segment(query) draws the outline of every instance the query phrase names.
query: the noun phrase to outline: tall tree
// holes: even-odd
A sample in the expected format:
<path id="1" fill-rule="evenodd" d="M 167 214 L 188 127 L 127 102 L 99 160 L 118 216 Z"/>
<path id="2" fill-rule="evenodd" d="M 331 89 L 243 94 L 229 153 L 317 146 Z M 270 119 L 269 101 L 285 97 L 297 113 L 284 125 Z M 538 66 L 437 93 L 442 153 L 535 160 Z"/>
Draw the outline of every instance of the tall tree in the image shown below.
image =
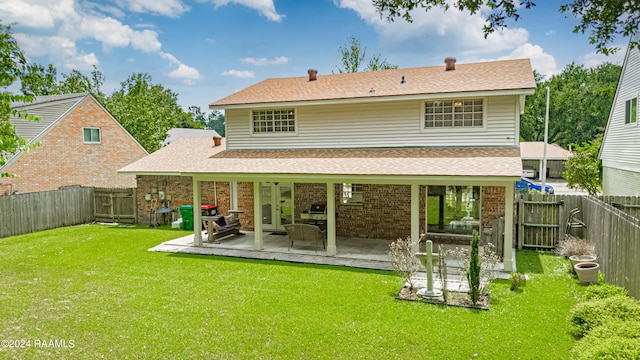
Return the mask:
<path id="1" fill-rule="evenodd" d="M 580 144 L 591 140 L 598 134 L 602 133 L 607 122 L 621 69 L 620 66 L 607 63 L 590 69 L 573 63 L 564 68 L 561 73 L 553 76 L 548 81 L 536 74 L 537 89 L 534 95 L 528 97 L 525 106 L 525 111 L 521 118 L 521 137 L 527 141 L 542 141 L 544 137 L 544 125 L 546 101 L 546 87 L 550 87 L 549 134 L 549 142 L 557 144 L 566 148 L 571 144 Z"/>
<path id="2" fill-rule="evenodd" d="M 589 32 L 590 43 L 594 45 L 598 52 L 606 54 L 617 50 L 617 48 L 608 46 L 614 41 L 616 35 L 627 37 L 636 33 L 640 25 L 640 2 L 633 0 L 572 0 L 565 4 L 559 6 L 559 12 L 572 15 L 581 22 L 572 30 L 577 33 Z M 498 29 L 507 27 L 507 20 L 517 21 L 520 17 L 520 12 L 529 9 L 535 5 L 532 0 L 455 0 L 451 1 L 441 0 L 373 0 L 374 5 L 379 13 L 391 21 L 400 16 L 411 23 L 412 19 L 410 12 L 415 9 L 422 8 L 428 11 L 434 8 L 448 10 L 452 7 L 461 11 L 468 11 L 472 14 L 476 14 L 482 9 L 490 9 L 483 29 L 485 37 Z M 638 40 L 634 40 L 631 46 L 639 46 Z"/>
<path id="3" fill-rule="evenodd" d="M 339 52 L 341 55 L 341 59 L 343 68 L 338 68 L 339 73 L 350 73 L 362 71 L 372 71 L 387 69 L 394 69 L 399 67 L 389 63 L 386 59 L 382 59 L 380 54 L 374 56 L 370 58 L 365 69 L 361 69 L 365 62 L 366 54 L 366 47 L 363 47 L 358 39 L 352 36 L 349 40 L 349 44 L 339 47 Z"/>
<path id="4" fill-rule="evenodd" d="M 574 155 L 566 161 L 566 170 L 562 176 L 566 179 L 569 187 L 576 189 L 580 188 L 585 190 L 591 195 L 597 195 L 601 189 L 602 181 L 602 163 L 598 158 L 598 154 L 602 141 L 602 135 L 598 135 L 595 139 L 575 146 Z"/>
<path id="5" fill-rule="evenodd" d="M 177 103 L 177 94 L 159 84 L 153 84 L 151 76 L 145 73 L 136 73 L 128 77 L 121 85 L 121 89 L 115 91 L 103 101 L 107 109 L 148 152 L 153 152 L 159 149 L 168 135 L 168 130 L 184 122 L 185 115 L 190 118 Z"/>
<path id="6" fill-rule="evenodd" d="M 4 166 L 9 156 L 19 151 L 27 151 L 31 148 L 38 145 L 35 143 L 29 144 L 27 140 L 18 136 L 15 131 L 15 128 L 10 121 L 11 115 L 16 115 L 36 121 L 40 119 L 13 110 L 11 106 L 11 102 L 29 102 L 33 100 L 32 96 L 24 95 L 15 95 L 8 91 L 4 90 L 0 92 L 0 167 Z M 5 89 L 16 81 L 26 70 L 28 65 L 24 55 L 17 42 L 13 37 L 10 26 L 5 26 L 0 22 L 0 87 Z M 15 174 L 3 173 L 0 176 L 1 177 L 13 176 Z"/>
<path id="7" fill-rule="evenodd" d="M 215 110 L 208 114 L 204 113 L 199 106 L 190 106 L 189 110 L 194 122 L 201 124 L 206 129 L 210 130 L 214 130 L 223 137 L 225 137 L 225 124 L 224 115 L 220 112 Z"/>
<path id="8" fill-rule="evenodd" d="M 69 73 L 61 73 L 61 79 L 58 79 L 57 70 L 51 63 L 46 68 L 42 65 L 38 64 L 33 64 L 28 67 L 25 73 L 21 78 L 21 88 L 24 93 L 30 93 L 36 95 L 45 95 L 64 94 L 88 92 L 102 100 L 105 96 L 101 89 L 105 79 L 101 71 L 94 66 L 90 77 L 86 76 L 79 71 L 74 69 Z"/>

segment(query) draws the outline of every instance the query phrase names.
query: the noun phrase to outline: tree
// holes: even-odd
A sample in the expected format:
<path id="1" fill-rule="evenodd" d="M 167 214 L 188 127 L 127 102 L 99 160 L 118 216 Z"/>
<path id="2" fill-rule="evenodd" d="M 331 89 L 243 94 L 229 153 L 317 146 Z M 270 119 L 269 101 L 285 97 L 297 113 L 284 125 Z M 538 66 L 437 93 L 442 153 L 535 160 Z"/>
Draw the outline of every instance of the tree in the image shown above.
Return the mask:
<path id="1" fill-rule="evenodd" d="M 17 111 L 12 109 L 11 102 L 31 102 L 33 98 L 27 95 L 15 95 L 8 91 L 0 91 L 0 167 L 4 166 L 9 157 L 19 151 L 26 151 L 38 145 L 35 143 L 30 143 L 25 139 L 20 137 L 16 134 L 14 125 L 10 121 L 11 115 L 23 117 L 35 121 L 39 121 L 39 119 Z M 0 87 L 6 88 L 14 83 L 26 70 L 28 65 L 24 55 L 17 42 L 13 37 L 10 26 L 5 26 L 0 21 Z M 4 173 L 0 173 L 0 177 L 14 176 L 14 174 Z"/>
<path id="2" fill-rule="evenodd" d="M 359 72 L 365 60 L 366 54 L 366 47 L 362 47 L 359 40 L 352 36 L 349 40 L 349 44 L 345 46 L 341 46 L 339 50 L 343 67 L 338 69 L 339 73 L 348 73 Z M 386 59 L 381 59 L 381 55 L 378 54 L 369 59 L 368 64 L 364 71 L 374 71 L 388 69 L 395 69 L 399 66 L 388 63 Z"/>
<path id="3" fill-rule="evenodd" d="M 101 101 L 106 96 L 102 93 L 101 88 L 104 83 L 105 78 L 101 72 L 94 65 L 91 73 L 91 77 L 87 77 L 79 71 L 74 69 L 69 73 L 62 73 L 62 79 L 58 80 L 57 69 L 50 63 L 46 68 L 42 65 L 38 64 L 34 64 L 29 66 L 21 78 L 21 89 L 23 93 L 29 93 L 35 95 L 47 95 L 64 94 L 88 92 L 92 94 Z"/>
<path id="4" fill-rule="evenodd" d="M 581 188 L 585 190 L 591 195 L 597 195 L 601 189 L 602 179 L 602 163 L 598 158 L 598 154 L 602 141 L 602 135 L 598 135 L 595 139 L 575 146 L 574 151 L 574 155 L 567 160 L 565 164 L 566 170 L 562 176 L 566 179 L 569 187 L 575 189 Z"/>
<path id="5" fill-rule="evenodd" d="M 224 114 L 216 110 L 215 110 L 208 114 L 204 113 L 198 106 L 189 106 L 189 111 L 193 118 L 193 121 L 202 125 L 206 129 L 211 130 L 215 130 L 220 136 L 225 137 L 226 134 L 225 129 L 225 121 Z"/>
<path id="6" fill-rule="evenodd" d="M 570 2 L 559 7 L 560 12 L 573 15 L 581 23 L 574 27 L 573 33 L 590 33 L 589 42 L 593 44 L 599 53 L 609 54 L 616 51 L 617 47 L 609 47 L 617 34 L 627 37 L 636 33 L 640 24 L 640 2 L 629 0 L 571 0 Z M 520 18 L 520 12 L 529 9 L 535 5 L 532 0 L 456 0 L 452 1 L 442 0 L 373 0 L 374 5 L 379 13 L 391 21 L 400 16 L 409 22 L 413 21 L 410 14 L 413 9 L 422 8 L 428 11 L 434 8 L 448 10 L 452 7 L 462 11 L 468 11 L 472 14 L 476 14 L 482 9 L 491 9 L 483 29 L 485 38 L 497 29 L 506 28 L 508 19 L 516 21 Z M 638 40 L 633 40 L 632 46 L 639 46 Z"/>
<path id="7" fill-rule="evenodd" d="M 550 87 L 549 132 L 549 142 L 557 144 L 566 148 L 571 144 L 578 144 L 589 141 L 602 132 L 607 122 L 621 69 L 620 66 L 607 63 L 591 69 L 572 63 L 564 68 L 562 73 L 552 76 L 548 81 L 535 72 L 537 86 L 534 95 L 527 97 L 524 113 L 521 117 L 520 134 L 524 141 L 542 141 L 544 137 L 544 126 L 546 102 L 546 87 Z"/>
<path id="8" fill-rule="evenodd" d="M 168 135 L 168 130 L 184 123 L 186 117 L 192 118 L 189 114 L 184 112 L 177 102 L 177 94 L 161 85 L 153 84 L 151 76 L 145 73 L 136 73 L 128 77 L 121 85 L 121 89 L 115 91 L 109 96 L 104 99 L 104 104 L 107 109 L 138 142 L 149 152 L 153 152 L 159 149 Z"/>

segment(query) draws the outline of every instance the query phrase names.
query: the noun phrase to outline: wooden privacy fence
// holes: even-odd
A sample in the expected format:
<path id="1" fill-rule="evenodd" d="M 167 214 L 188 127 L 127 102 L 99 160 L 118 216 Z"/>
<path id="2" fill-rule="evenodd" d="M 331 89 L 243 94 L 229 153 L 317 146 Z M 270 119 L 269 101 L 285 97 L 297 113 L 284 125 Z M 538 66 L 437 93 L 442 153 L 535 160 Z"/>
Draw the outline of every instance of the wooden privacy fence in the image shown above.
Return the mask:
<path id="1" fill-rule="evenodd" d="M 611 205 L 616 208 L 628 214 L 637 219 L 640 219 L 640 197 L 620 196 L 603 196 L 598 198 L 604 202 Z"/>
<path id="2" fill-rule="evenodd" d="M 7 196 L 0 196 L 0 238 L 64 226 L 88 223 L 94 221 L 93 200 L 93 188 L 85 187 L 72 187 L 53 191 L 38 192 Z"/>
<path id="3" fill-rule="evenodd" d="M 631 296 L 640 299 L 640 241 L 640 220 L 594 197 L 583 197 L 583 219 L 587 225 L 586 234 L 586 239 L 595 245 L 599 264 L 607 282 L 626 288 Z"/>
<path id="4" fill-rule="evenodd" d="M 131 188 L 95 188 L 94 193 L 94 203 L 95 221 L 102 222 L 135 223 L 136 213 L 135 189 Z"/>

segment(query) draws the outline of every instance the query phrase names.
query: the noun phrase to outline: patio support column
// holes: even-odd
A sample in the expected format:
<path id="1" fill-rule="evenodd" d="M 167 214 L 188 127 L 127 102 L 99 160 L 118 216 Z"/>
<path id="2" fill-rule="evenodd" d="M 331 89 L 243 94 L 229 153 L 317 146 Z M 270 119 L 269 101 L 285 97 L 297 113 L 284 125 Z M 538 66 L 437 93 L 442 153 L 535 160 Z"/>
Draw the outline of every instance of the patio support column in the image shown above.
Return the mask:
<path id="1" fill-rule="evenodd" d="M 419 227 L 420 223 L 420 210 L 419 206 L 420 202 L 419 189 L 419 184 L 411 184 L 411 206 L 410 204 L 411 212 L 411 239 L 417 241 L 420 236 L 420 231 Z"/>
<path id="2" fill-rule="evenodd" d="M 327 256 L 335 256 L 337 251 L 336 242 L 336 237 L 335 196 L 335 185 L 332 183 L 327 183 L 327 222 Z"/>
<path id="3" fill-rule="evenodd" d="M 254 250 L 263 250 L 263 221 L 262 208 L 260 198 L 260 181 L 254 181 L 253 183 L 254 217 Z"/>
<path id="4" fill-rule="evenodd" d="M 512 246 L 513 242 L 513 224 L 514 204 L 513 206 L 514 198 L 514 184 L 511 184 L 505 187 L 505 215 L 504 238 L 504 249 L 503 254 L 504 271 L 509 272 L 514 271 L 513 254 Z"/>
<path id="5" fill-rule="evenodd" d="M 193 177 L 193 218 L 194 240 L 194 246 L 202 246 L 202 235 L 201 204 L 201 196 L 200 181 Z"/>

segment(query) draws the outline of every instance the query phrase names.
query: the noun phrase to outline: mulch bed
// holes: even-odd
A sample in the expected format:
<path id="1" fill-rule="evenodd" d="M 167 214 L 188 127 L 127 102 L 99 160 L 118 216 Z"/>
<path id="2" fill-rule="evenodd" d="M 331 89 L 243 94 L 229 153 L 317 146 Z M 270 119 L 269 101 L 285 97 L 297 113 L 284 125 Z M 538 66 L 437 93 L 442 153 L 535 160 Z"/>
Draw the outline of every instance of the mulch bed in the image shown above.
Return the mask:
<path id="1" fill-rule="evenodd" d="M 426 303 L 469 308 L 483 310 L 489 310 L 490 306 L 490 295 L 481 295 L 480 300 L 475 304 L 472 303 L 467 292 L 449 291 L 448 294 L 447 302 L 445 303 L 443 296 L 433 297 L 425 297 L 421 296 L 416 293 L 418 289 L 409 290 L 409 287 L 403 287 L 395 298 L 399 300 L 414 301 Z"/>

